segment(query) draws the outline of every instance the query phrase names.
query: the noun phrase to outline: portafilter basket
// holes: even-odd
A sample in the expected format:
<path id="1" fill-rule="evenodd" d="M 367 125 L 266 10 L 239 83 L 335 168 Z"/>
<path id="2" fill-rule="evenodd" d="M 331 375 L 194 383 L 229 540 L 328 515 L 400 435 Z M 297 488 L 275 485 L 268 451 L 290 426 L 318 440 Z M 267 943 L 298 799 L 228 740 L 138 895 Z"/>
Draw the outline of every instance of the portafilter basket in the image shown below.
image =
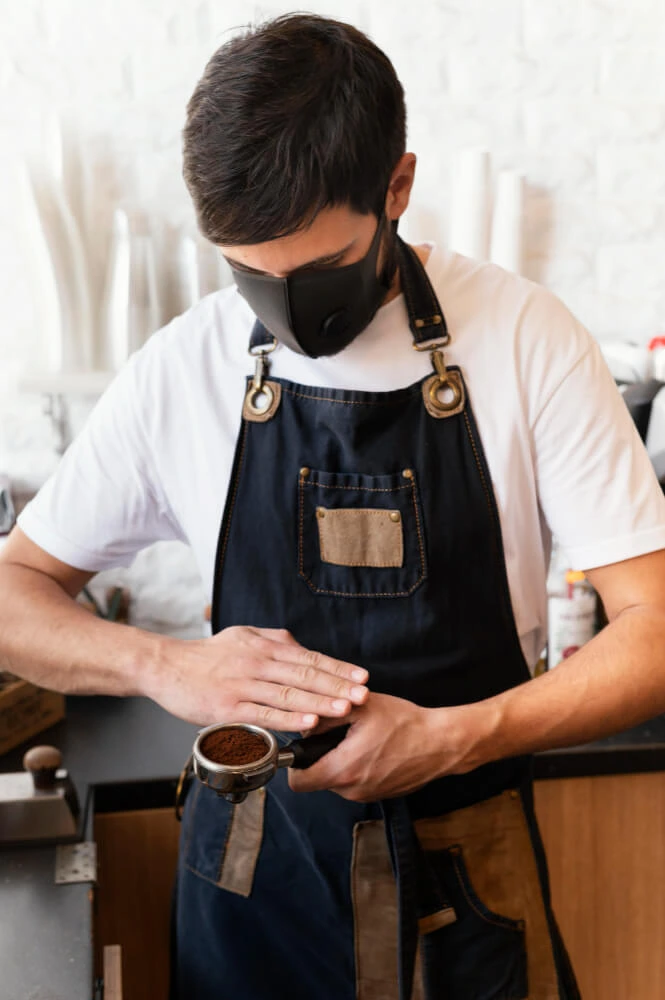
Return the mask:
<path id="1" fill-rule="evenodd" d="M 222 723 L 209 726 L 200 731 L 194 743 L 192 754 L 192 770 L 199 780 L 232 803 L 241 803 L 250 792 L 267 784 L 281 767 L 304 769 L 310 767 L 338 745 L 346 735 L 350 725 L 339 726 L 322 733 L 294 740 L 281 748 L 274 734 L 268 730 L 255 725 L 238 723 Z M 263 739 L 266 753 L 249 763 L 231 764 L 220 763 L 211 759 L 204 752 L 205 743 L 211 735 L 226 730 L 233 730 L 253 734 Z"/>

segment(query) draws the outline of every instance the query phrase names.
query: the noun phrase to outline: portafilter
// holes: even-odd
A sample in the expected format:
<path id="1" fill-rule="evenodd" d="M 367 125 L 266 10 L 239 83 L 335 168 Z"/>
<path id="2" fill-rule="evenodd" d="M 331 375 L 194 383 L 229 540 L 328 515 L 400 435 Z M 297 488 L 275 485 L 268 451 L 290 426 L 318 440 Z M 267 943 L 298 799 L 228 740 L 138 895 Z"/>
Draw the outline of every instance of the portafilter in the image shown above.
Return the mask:
<path id="1" fill-rule="evenodd" d="M 237 723 L 222 723 L 209 726 L 200 731 L 193 746 L 191 764 L 193 772 L 199 780 L 232 803 L 241 803 L 251 791 L 266 785 L 281 767 L 304 769 L 310 767 L 338 745 L 346 735 L 350 725 L 338 726 L 324 732 L 293 740 L 284 746 L 280 746 L 274 733 L 259 726 Z"/>

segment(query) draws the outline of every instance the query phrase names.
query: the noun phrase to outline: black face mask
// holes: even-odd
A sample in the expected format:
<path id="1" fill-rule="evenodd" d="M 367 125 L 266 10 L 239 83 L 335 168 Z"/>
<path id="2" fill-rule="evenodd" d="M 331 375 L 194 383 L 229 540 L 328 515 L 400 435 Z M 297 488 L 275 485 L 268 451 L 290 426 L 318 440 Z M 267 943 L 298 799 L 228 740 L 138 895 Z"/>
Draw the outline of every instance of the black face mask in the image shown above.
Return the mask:
<path id="1" fill-rule="evenodd" d="M 238 289 L 267 330 L 293 351 L 313 357 L 333 355 L 341 351 L 367 327 L 381 304 L 392 281 L 396 265 L 395 237 L 393 233 L 387 262 L 377 278 L 377 263 L 385 221 L 382 216 L 367 254 L 359 261 L 346 266 L 307 271 L 282 278 L 250 273 L 232 267 Z"/>

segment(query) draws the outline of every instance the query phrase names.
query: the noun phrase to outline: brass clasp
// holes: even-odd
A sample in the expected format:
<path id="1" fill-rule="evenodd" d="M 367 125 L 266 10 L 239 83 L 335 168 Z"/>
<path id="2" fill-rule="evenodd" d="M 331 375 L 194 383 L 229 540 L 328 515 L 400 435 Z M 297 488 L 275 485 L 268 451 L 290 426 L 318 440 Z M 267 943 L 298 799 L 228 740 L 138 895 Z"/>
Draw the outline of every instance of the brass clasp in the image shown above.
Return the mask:
<path id="1" fill-rule="evenodd" d="M 251 386 L 247 394 L 246 403 L 251 413 L 257 416 L 265 415 L 274 403 L 275 395 L 270 386 L 264 383 L 269 373 L 270 363 L 269 355 L 274 351 L 277 345 L 277 340 L 273 337 L 272 342 L 268 344 L 263 344 L 255 348 L 250 347 L 248 353 L 255 358 L 255 368 Z"/>

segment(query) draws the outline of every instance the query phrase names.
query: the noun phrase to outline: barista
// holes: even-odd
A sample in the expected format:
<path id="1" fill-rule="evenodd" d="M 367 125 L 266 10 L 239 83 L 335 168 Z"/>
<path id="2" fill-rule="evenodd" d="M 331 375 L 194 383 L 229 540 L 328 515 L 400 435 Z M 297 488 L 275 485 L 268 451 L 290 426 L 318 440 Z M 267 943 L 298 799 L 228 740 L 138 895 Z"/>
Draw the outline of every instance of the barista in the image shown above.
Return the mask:
<path id="1" fill-rule="evenodd" d="M 153 337 L 119 374 L 53 477 L 22 515 L 0 562 L 0 664 L 61 691 L 148 695 L 174 714 L 197 723 L 246 721 L 286 732 L 350 722 L 345 740 L 309 770 L 284 774 L 234 807 L 199 783 L 187 796 L 175 904 L 173 996 L 190 1000 L 247 997 L 257 1000 L 351 1000 L 357 998 L 576 998 L 579 994 L 549 904 L 545 863 L 532 807 L 529 754 L 595 738 L 665 710 L 665 502 L 640 442 L 592 338 L 553 296 L 527 281 L 429 245 L 408 246 L 396 226 L 409 201 L 417 161 L 406 149 L 403 92 L 388 58 L 355 28 L 328 19 L 292 14 L 239 36 L 214 53 L 189 103 L 184 138 L 185 177 L 204 233 L 229 260 L 238 285 L 209 297 Z M 141 548 L 163 538 L 190 543 L 212 597 L 214 637 L 187 643 L 90 618 L 72 599 L 95 571 L 130 563 Z M 530 680 L 547 622 L 545 580 L 552 531 L 600 593 L 611 624 L 550 675 Z"/>

